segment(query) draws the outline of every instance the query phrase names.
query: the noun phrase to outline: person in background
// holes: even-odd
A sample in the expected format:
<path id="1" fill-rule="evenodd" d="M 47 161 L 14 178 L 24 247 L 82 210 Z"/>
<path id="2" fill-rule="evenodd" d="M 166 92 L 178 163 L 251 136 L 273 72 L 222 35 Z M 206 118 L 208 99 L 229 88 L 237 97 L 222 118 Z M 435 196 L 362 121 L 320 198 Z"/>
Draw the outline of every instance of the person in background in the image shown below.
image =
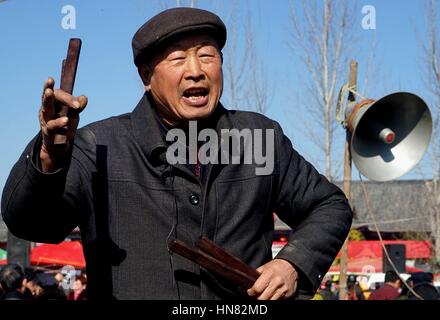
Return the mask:
<path id="1" fill-rule="evenodd" d="M 332 290 L 332 281 L 330 280 L 326 280 L 323 284 L 320 290 L 318 290 L 318 293 L 322 296 L 323 300 L 338 300 L 338 298 L 334 293 Z"/>
<path id="2" fill-rule="evenodd" d="M 25 286 L 26 288 L 33 298 L 33 299 L 37 299 L 41 294 L 43 289 L 42 288 L 42 287 L 38 285 L 36 279 L 36 275 L 41 271 L 36 271 L 28 267 L 25 271 Z"/>
<path id="3" fill-rule="evenodd" d="M 368 299 L 369 300 L 396 300 L 400 295 L 400 289 L 402 285 L 400 276 L 393 270 L 390 270 L 385 273 L 384 285 L 380 288 L 372 292 Z"/>
<path id="4" fill-rule="evenodd" d="M 39 300 L 66 300 L 66 296 L 62 288 L 60 288 L 57 280 L 55 279 L 54 274 L 50 273 L 39 273 L 36 278 L 37 284 L 43 289 L 42 293 L 39 297 Z"/>
<path id="5" fill-rule="evenodd" d="M 46 273 L 42 271 L 36 271 L 30 272 L 27 276 L 27 281 L 26 285 L 35 299 L 38 300 L 66 300 L 66 296 L 62 288 L 59 288 L 58 283 L 53 274 Z"/>
<path id="6" fill-rule="evenodd" d="M 60 287 L 61 289 L 63 281 L 64 277 L 62 273 L 61 272 L 57 272 L 54 276 L 55 279 L 58 283 L 58 287 Z"/>
<path id="7" fill-rule="evenodd" d="M 0 284 L 3 291 L 2 295 L 0 298 L 0 300 L 24 300 L 24 294 L 23 296 L 25 286 L 24 285 L 24 276 L 23 269 L 17 264 L 8 264 L 1 269 L 0 274 Z"/>
<path id="8" fill-rule="evenodd" d="M 86 297 L 86 293 L 87 281 L 86 276 L 82 275 L 75 279 L 73 286 L 73 290 L 67 295 L 67 300 L 87 300 Z"/>
<path id="9" fill-rule="evenodd" d="M 411 284 L 412 289 L 424 300 L 440 300 L 440 294 L 437 289 L 433 284 L 433 274 L 429 272 L 414 272 L 408 280 Z M 408 300 L 421 300 L 410 291 L 408 293 Z"/>
<path id="10" fill-rule="evenodd" d="M 409 287 L 412 288 L 413 284 L 412 285 L 412 280 L 411 282 L 409 277 L 406 281 L 402 279 L 402 283 L 400 293 L 398 298 L 396 299 L 399 300 L 407 300 L 410 292 Z"/>
<path id="11" fill-rule="evenodd" d="M 365 300 L 365 297 L 357 281 L 357 279 L 356 275 L 349 275 L 347 278 L 347 300 Z"/>
<path id="12" fill-rule="evenodd" d="M 331 277 L 333 278 L 331 279 L 333 284 L 333 291 L 336 297 L 339 299 L 340 286 L 339 285 L 339 276 L 335 276 L 337 275 Z"/>

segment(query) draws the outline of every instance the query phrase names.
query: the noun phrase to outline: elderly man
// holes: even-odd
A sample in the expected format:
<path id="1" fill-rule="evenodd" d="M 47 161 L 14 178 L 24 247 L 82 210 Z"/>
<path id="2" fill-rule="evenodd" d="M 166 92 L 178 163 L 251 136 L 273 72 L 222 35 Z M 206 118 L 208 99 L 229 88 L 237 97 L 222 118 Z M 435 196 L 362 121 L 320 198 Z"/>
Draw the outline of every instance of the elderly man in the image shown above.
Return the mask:
<path id="1" fill-rule="evenodd" d="M 56 116 L 53 108 L 61 103 L 79 112 L 85 108 L 88 99 L 83 96 L 75 97 L 54 88 L 54 81 L 50 77 L 45 83 L 40 117 L 41 131 L 30 143 L 13 169 L 2 197 L 2 213 L 9 228 L 16 236 L 39 242 L 60 242 L 76 226 L 80 226 L 87 267 L 89 298 L 146 299 L 213 299 L 239 297 L 246 294 L 257 299 L 280 299 L 312 297 L 346 237 L 352 221 L 351 210 L 342 192 L 322 176 L 295 151 L 277 123 L 259 114 L 228 110 L 219 103 L 223 88 L 222 49 L 226 41 L 226 29 L 219 17 L 208 11 L 190 8 L 176 8 L 162 12 L 145 23 L 133 37 L 134 60 L 145 87 L 145 94 L 133 112 L 94 123 L 76 131 L 78 119 Z M 257 270 L 261 275 L 245 293 L 233 283 L 168 250 L 168 244 L 176 238 L 192 244 L 200 235 L 204 235 Z M 249 144 L 255 151 L 262 151 L 272 163 L 268 170 L 257 172 L 262 162 L 246 160 L 244 153 L 212 135 L 235 129 L 237 133 L 250 132 L 259 138 L 264 130 L 266 137 Z M 295 230 L 287 245 L 272 260 L 273 211 Z M 53 146 L 54 131 L 66 126 L 70 144 L 64 150 Z M 184 144 L 184 162 L 175 161 L 170 150 L 178 142 Z M 192 155 L 190 150 L 205 150 L 210 146 L 205 154 L 210 157 L 222 154 L 213 161 L 202 161 L 201 157 Z M 227 161 L 228 153 L 236 156 L 232 163 Z M 183 142 L 178 132 L 185 134 Z"/>

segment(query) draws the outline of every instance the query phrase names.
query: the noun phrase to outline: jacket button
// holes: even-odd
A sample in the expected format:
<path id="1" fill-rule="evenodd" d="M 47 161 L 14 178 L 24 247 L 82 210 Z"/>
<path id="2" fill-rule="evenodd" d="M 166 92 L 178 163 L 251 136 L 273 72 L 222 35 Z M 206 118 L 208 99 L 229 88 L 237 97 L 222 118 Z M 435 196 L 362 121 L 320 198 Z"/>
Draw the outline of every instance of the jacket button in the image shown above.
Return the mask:
<path id="1" fill-rule="evenodd" d="M 189 199 L 191 204 L 193 205 L 197 205 L 199 203 L 199 199 L 198 195 L 194 194 L 190 196 Z"/>

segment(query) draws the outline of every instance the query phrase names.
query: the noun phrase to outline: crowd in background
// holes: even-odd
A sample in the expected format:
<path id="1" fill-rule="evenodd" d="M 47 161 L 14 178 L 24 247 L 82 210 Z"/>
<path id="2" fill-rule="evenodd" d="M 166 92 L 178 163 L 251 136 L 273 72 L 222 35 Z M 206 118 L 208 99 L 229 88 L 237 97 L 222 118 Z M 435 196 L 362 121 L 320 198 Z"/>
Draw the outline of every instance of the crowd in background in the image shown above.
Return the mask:
<path id="1" fill-rule="evenodd" d="M 61 272 L 45 271 L 28 268 L 23 269 L 19 264 L 8 264 L 0 268 L 0 300 L 86 300 L 86 294 L 87 278 L 85 273 L 68 280 Z M 428 272 L 417 272 L 412 274 L 406 281 L 394 271 L 387 271 L 385 275 L 384 283 L 375 283 L 375 288 L 366 288 L 360 283 L 359 278 L 355 275 L 349 275 L 347 279 L 346 300 L 417 300 L 421 299 L 426 300 L 440 300 L 440 293 L 433 283 L 433 274 Z M 339 281 L 327 276 L 322 283 L 313 299 L 316 300 L 339 300 Z"/>
<path id="2" fill-rule="evenodd" d="M 373 288 L 368 288 L 359 281 L 359 277 L 355 275 L 349 275 L 347 279 L 346 300 L 440 300 L 440 294 L 439 289 L 434 286 L 433 274 L 429 272 L 418 272 L 412 273 L 406 281 L 398 274 L 394 271 L 386 271 L 385 276 L 384 283 L 375 283 Z M 339 281 L 331 278 L 325 278 L 313 299 L 314 300 L 339 300 Z"/>
<path id="3" fill-rule="evenodd" d="M 86 300 L 86 293 L 87 279 L 86 274 L 82 274 L 70 280 L 73 283 L 67 283 L 64 275 L 60 272 L 43 271 L 30 268 L 23 269 L 19 264 L 8 264 L 0 268 L 0 300 Z"/>

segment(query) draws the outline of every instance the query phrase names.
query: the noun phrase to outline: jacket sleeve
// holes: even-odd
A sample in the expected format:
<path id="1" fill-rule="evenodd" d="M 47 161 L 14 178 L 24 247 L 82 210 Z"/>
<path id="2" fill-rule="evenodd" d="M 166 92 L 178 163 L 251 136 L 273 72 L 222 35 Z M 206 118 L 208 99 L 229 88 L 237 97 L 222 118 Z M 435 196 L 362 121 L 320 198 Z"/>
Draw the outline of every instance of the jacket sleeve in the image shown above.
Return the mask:
<path id="1" fill-rule="evenodd" d="M 318 173 L 316 169 L 294 150 L 290 141 L 283 133 L 277 123 L 275 126 L 276 148 L 279 172 L 277 199 L 275 205 L 275 211 L 280 218 L 293 229 L 288 242 L 275 258 L 284 259 L 293 264 L 299 273 L 298 284 L 298 290 L 299 298 L 311 297 L 317 289 L 340 249 L 350 229 L 352 220 L 352 211 L 344 194 L 338 187 L 331 183 L 323 176 Z"/>
<path id="2" fill-rule="evenodd" d="M 1 211 L 5 222 L 10 231 L 16 236 L 30 241 L 52 243 L 60 243 L 80 222 L 80 213 L 86 213 L 90 208 L 91 199 L 87 191 L 90 184 L 86 167 L 78 162 L 78 158 L 83 154 L 79 145 L 84 144 L 81 134 L 77 133 L 70 162 L 53 173 L 44 173 L 39 169 L 38 154 L 41 144 L 40 134 L 29 143 L 17 162 L 12 169 L 3 191 L 1 203 Z"/>

